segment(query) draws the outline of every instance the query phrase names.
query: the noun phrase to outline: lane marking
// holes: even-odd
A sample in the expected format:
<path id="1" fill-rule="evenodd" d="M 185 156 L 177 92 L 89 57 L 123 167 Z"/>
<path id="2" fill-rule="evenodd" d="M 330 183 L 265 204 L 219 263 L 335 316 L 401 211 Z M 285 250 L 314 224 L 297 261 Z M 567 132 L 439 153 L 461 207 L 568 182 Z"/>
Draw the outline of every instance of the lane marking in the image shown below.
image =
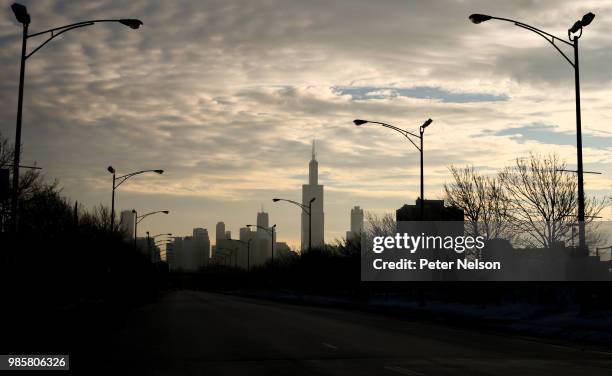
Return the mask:
<path id="1" fill-rule="evenodd" d="M 395 372 L 405 375 L 416 376 L 427 376 L 424 374 L 419 372 L 396 366 L 386 366 L 385 369 Z"/>
<path id="2" fill-rule="evenodd" d="M 334 350 L 337 350 L 338 348 L 339 347 L 326 343 L 322 343 L 322 345 L 323 345 Z"/>

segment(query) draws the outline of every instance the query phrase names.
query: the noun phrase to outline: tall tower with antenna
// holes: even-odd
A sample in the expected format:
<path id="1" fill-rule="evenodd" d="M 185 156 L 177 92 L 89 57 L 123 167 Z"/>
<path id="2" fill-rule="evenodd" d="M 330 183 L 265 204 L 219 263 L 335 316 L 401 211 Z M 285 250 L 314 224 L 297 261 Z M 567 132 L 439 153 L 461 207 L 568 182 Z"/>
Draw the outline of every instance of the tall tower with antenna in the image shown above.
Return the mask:
<path id="1" fill-rule="evenodd" d="M 324 192 L 323 185 L 318 184 L 318 162 L 316 158 L 315 142 L 313 139 L 312 146 L 312 155 L 309 164 L 309 177 L 308 184 L 302 185 L 302 204 L 307 207 L 312 197 L 316 198 L 312 205 L 312 248 L 322 247 L 324 244 Z M 309 219 L 307 214 L 303 212 L 301 218 L 302 222 L 301 243 L 302 250 L 307 250 L 309 241 Z"/>

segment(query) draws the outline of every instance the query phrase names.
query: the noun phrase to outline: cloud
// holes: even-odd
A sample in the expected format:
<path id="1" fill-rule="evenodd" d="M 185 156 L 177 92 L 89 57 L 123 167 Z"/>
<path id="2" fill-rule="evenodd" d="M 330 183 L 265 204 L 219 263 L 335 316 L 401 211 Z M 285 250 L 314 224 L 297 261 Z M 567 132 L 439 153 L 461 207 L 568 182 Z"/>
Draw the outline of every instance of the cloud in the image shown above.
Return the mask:
<path id="1" fill-rule="evenodd" d="M 270 205 L 270 197 L 281 194 L 298 199 L 307 171 L 311 140 L 316 138 L 322 181 L 326 186 L 326 223 L 329 234 L 342 234 L 348 227 L 351 205 L 388 212 L 415 198 L 418 191 L 418 152 L 406 140 L 384 128 L 352 126 L 353 118 L 380 120 L 414 131 L 425 118 L 435 119 L 425 136 L 426 187 L 429 197 L 441 197 L 448 164 L 474 164 L 492 172 L 543 143 L 571 161 L 576 152 L 570 140 L 574 127 L 572 70 L 557 52 L 538 36 L 505 23 L 470 24 L 466 16 L 477 11 L 519 19 L 563 36 L 572 22 L 591 9 L 598 16 L 581 38 L 585 143 L 585 163 L 596 163 L 603 171 L 612 172 L 606 129 L 611 117 L 608 67 L 612 41 L 607 36 L 612 6 L 606 2 L 534 1 L 493 2 L 487 1 L 288 1 L 284 0 L 234 1 L 90 1 L 86 3 L 49 0 L 25 2 L 32 17 L 32 32 L 85 19 L 139 17 L 145 25 L 137 32 L 117 24 L 102 24 L 64 33 L 27 61 L 23 132 L 23 162 L 38 161 L 49 178 L 58 177 L 67 194 L 88 206 L 109 201 L 107 166 L 112 164 L 120 173 L 147 168 L 165 168 L 164 176 L 139 176 L 122 186 L 117 198 L 119 207 L 172 209 L 172 220 L 156 217 L 147 225 L 158 232 L 190 233 L 193 226 L 213 228 L 216 221 L 223 220 L 235 231 L 265 203 L 279 227 L 279 238 L 298 244 L 300 215 L 291 208 Z M 19 28 L 7 3 L 0 8 L 0 130 L 3 135 L 13 137 L 19 65 Z M 518 129 L 526 124 L 555 124 L 556 128 Z M 603 175 L 599 188 L 611 182 Z"/>
<path id="2" fill-rule="evenodd" d="M 483 134 L 499 136 L 509 136 L 514 140 L 520 143 L 528 141 L 536 141 L 543 144 L 564 145 L 576 145 L 576 137 L 575 133 L 567 132 L 560 132 L 558 126 L 538 123 L 496 131 L 483 131 Z M 612 148 L 612 136 L 595 135 L 586 133 L 582 133 L 583 147 L 594 148 L 601 148 L 608 149 Z"/>
<path id="3" fill-rule="evenodd" d="M 492 102 L 497 101 L 508 101 L 508 95 L 499 95 L 476 92 L 472 93 L 466 92 L 452 92 L 439 87 L 425 87 L 402 88 L 382 87 L 337 87 L 332 89 L 341 95 L 350 95 L 352 100 L 387 99 L 391 99 L 401 97 L 405 97 L 421 99 L 426 99 L 448 103 Z"/>

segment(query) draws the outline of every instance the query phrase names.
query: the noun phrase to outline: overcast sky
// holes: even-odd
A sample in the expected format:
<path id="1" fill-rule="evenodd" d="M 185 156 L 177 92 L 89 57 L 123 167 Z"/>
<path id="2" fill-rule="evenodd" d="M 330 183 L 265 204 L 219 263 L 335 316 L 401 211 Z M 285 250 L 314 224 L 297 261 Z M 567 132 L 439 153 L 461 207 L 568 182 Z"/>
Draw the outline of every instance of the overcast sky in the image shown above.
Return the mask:
<path id="1" fill-rule="evenodd" d="M 299 209 L 270 201 L 274 196 L 300 200 L 302 183 L 306 183 L 311 140 L 316 138 L 321 182 L 325 187 L 326 241 L 341 237 L 348 228 L 350 208 L 355 205 L 376 213 L 391 212 L 418 197 L 418 151 L 400 135 L 380 127 L 354 127 L 355 117 L 383 121 L 414 131 L 428 117 L 434 120 L 425 137 L 426 198 L 443 198 L 442 184 L 449 179 L 448 165 L 472 165 L 488 175 L 530 152 L 557 152 L 575 168 L 575 116 L 572 68 L 557 51 L 539 36 L 502 21 L 471 25 L 467 15 L 477 12 L 517 19 L 564 38 L 569 27 L 590 10 L 597 16 L 580 39 L 585 169 L 604 173 L 586 176 L 586 193 L 605 196 L 612 190 L 612 89 L 612 1 L 344 1 L 235 0 L 205 1 L 39 1 L 24 1 L 32 18 L 31 32 L 89 19 L 141 18 L 145 25 L 138 31 L 116 24 L 102 24 L 69 32 L 52 41 L 27 61 L 23 132 L 23 162 L 41 166 L 47 179 L 58 179 L 67 196 L 88 206 L 110 203 L 111 176 L 105 168 L 112 164 L 120 174 L 148 168 L 165 168 L 164 176 L 138 176 L 122 185 L 117 193 L 117 209 L 170 210 L 170 215 L 146 218 L 138 230 L 186 235 L 195 227 L 205 227 L 213 235 L 215 222 L 223 220 L 236 237 L 240 226 L 253 222 L 262 205 L 278 226 L 278 240 L 299 244 Z M 14 138 L 21 31 L 10 9 L 11 1 L 0 1 L 0 131 L 5 137 Z M 31 38 L 31 47 L 43 40 Z"/>

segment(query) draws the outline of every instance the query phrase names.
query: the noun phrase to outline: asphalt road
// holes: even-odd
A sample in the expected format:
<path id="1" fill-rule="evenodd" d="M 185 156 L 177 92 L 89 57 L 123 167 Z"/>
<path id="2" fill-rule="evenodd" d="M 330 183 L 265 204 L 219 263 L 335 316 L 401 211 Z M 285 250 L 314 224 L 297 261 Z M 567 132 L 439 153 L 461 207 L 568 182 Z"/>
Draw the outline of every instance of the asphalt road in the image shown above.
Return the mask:
<path id="1" fill-rule="evenodd" d="M 539 341 L 438 326 L 366 313 L 335 309 L 304 307 L 201 292 L 179 291 L 168 294 L 156 303 L 133 311 L 122 328 L 110 341 L 111 354 L 105 366 L 123 374 L 187 375 L 416 375 L 612 375 L 612 353 L 562 346 Z"/>

